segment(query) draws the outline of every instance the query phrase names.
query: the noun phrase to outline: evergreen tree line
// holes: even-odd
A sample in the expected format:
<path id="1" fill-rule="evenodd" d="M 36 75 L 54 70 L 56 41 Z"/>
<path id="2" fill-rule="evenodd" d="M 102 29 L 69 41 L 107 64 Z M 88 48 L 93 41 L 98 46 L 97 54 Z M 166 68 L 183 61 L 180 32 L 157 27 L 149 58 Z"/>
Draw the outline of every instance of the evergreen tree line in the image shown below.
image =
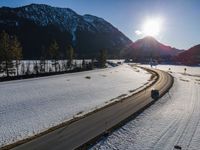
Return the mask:
<path id="1" fill-rule="evenodd" d="M 19 69 L 20 61 L 22 57 L 22 48 L 19 41 L 18 40 L 16 36 L 10 36 L 4 31 L 3 31 L 0 36 L 0 73 L 5 73 L 8 78 L 11 74 L 15 74 L 19 75 Z M 16 71 L 15 69 L 16 67 Z"/>
<path id="2" fill-rule="evenodd" d="M 34 61 L 34 63 L 30 64 L 30 62 L 25 63 L 24 61 L 21 61 L 23 56 L 22 55 L 22 47 L 18 39 L 15 35 L 13 36 L 8 35 L 4 30 L 0 35 L 0 73 L 6 75 L 6 77 L 24 75 L 38 74 L 45 73 L 53 73 L 66 72 L 72 70 L 78 71 L 94 69 L 92 68 L 97 67 L 104 68 L 106 63 L 106 51 L 104 50 L 100 50 L 99 58 L 97 58 L 97 63 L 94 58 L 89 62 L 85 61 L 85 59 L 82 60 L 82 64 L 81 65 L 76 63 L 76 60 L 73 64 L 74 54 L 74 50 L 72 46 L 67 46 L 65 51 L 66 55 L 66 60 L 60 60 L 59 51 L 59 46 L 57 42 L 55 40 L 51 42 L 48 48 L 46 49 L 43 45 L 42 49 L 41 56 L 39 61 Z"/>

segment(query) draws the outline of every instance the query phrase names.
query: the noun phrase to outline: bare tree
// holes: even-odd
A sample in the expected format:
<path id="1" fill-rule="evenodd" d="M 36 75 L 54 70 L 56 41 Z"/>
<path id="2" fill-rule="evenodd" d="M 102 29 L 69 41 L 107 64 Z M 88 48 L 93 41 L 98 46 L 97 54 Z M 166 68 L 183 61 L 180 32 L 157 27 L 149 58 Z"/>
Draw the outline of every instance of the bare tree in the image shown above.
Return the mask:
<path id="1" fill-rule="evenodd" d="M 20 61 L 22 57 L 22 49 L 21 45 L 16 36 L 15 36 L 11 39 L 10 46 L 11 52 L 13 57 L 12 58 L 14 61 L 15 59 L 15 66 L 17 70 L 17 77 L 19 74 L 19 69 Z"/>

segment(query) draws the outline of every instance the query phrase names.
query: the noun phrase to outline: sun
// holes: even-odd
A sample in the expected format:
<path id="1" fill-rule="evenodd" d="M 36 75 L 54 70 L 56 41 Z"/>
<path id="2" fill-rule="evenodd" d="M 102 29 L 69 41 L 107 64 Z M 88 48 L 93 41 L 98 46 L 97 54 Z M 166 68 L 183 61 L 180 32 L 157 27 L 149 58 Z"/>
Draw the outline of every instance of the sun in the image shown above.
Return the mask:
<path id="1" fill-rule="evenodd" d="M 159 18 L 150 18 L 148 19 L 144 22 L 144 23 L 142 27 L 142 31 L 145 36 L 151 36 L 155 37 L 159 35 L 161 30 L 162 24 L 162 20 Z"/>

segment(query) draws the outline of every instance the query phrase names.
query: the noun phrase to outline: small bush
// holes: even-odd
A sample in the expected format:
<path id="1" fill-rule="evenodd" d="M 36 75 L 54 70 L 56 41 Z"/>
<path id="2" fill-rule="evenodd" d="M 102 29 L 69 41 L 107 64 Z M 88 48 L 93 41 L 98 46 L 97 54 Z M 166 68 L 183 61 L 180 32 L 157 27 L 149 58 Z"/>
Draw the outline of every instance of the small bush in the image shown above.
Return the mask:
<path id="1" fill-rule="evenodd" d="M 87 79 L 91 79 L 91 77 L 89 76 L 84 77 Z"/>

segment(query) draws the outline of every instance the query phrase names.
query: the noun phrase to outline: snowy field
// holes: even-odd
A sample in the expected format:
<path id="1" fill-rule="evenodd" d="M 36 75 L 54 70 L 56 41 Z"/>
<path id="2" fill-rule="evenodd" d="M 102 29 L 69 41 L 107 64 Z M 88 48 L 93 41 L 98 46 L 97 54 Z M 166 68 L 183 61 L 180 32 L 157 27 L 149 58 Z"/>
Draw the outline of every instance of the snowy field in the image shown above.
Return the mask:
<path id="1" fill-rule="evenodd" d="M 160 69 L 166 71 L 176 72 L 177 73 L 184 74 L 184 73 L 189 75 L 193 75 L 200 76 L 200 67 L 196 67 L 184 66 L 167 65 L 158 65 L 155 67 L 154 68 Z M 143 65 L 145 66 L 150 68 L 150 66 L 148 65 Z M 184 70 L 186 67 L 186 72 L 184 72 Z"/>
<path id="2" fill-rule="evenodd" d="M 132 90 L 142 86 L 149 81 L 151 74 L 138 68 L 133 68 L 125 64 L 120 66 L 112 68 L 102 69 L 85 72 L 69 74 L 38 78 L 15 81 L 4 82 L 0 83 L 0 147 L 29 137 L 46 130 L 49 128 L 71 119 L 74 117 L 82 115 L 95 109 L 103 106 L 115 100 L 118 100 L 124 96 L 130 95 Z"/>
<path id="3" fill-rule="evenodd" d="M 175 145 L 181 146 L 183 150 L 200 150 L 200 67 L 173 66 L 169 65 L 158 65 L 157 68 L 167 71 L 171 67 L 172 74 L 175 78 L 174 86 L 172 88 L 167 94 L 153 105 L 147 109 L 136 118 L 114 132 L 109 136 L 105 137 L 94 146 L 90 149 L 100 149 L 107 150 L 105 149 L 136 150 L 172 150 Z M 184 68 L 187 68 L 187 74 L 184 75 Z"/>

